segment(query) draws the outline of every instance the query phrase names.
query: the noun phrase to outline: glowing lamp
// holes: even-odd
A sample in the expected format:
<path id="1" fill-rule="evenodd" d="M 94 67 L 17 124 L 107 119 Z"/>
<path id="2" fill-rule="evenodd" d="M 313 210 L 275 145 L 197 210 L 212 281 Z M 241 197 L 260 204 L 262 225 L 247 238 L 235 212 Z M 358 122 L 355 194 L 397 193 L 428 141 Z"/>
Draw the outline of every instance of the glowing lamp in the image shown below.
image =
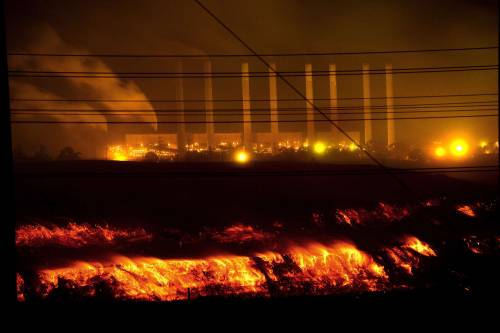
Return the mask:
<path id="1" fill-rule="evenodd" d="M 453 156 L 457 157 L 461 157 L 465 156 L 468 152 L 468 143 L 463 140 L 459 139 L 452 142 L 451 146 L 450 144 L 450 149 Z"/>
<path id="2" fill-rule="evenodd" d="M 314 144 L 314 151 L 316 154 L 321 155 L 325 153 L 327 148 L 325 144 L 321 142 L 318 142 Z"/>
<path id="3" fill-rule="evenodd" d="M 355 151 L 358 147 L 355 145 L 357 144 L 351 143 L 349 145 L 349 150 L 351 151 Z"/>
<path id="4" fill-rule="evenodd" d="M 250 158 L 249 154 L 247 152 L 243 151 L 238 151 L 235 155 L 235 161 L 242 164 L 248 162 Z"/>
<path id="5" fill-rule="evenodd" d="M 127 161 L 128 159 L 126 154 L 122 152 L 118 151 L 116 152 L 114 152 L 112 158 L 115 161 Z"/>
<path id="6" fill-rule="evenodd" d="M 437 147 L 434 152 L 435 156 L 437 157 L 441 157 L 445 156 L 446 152 L 446 150 L 442 147 Z"/>
<path id="7" fill-rule="evenodd" d="M 481 148 L 485 148 L 488 144 L 489 143 L 485 141 L 481 141 L 480 144 L 480 146 Z"/>

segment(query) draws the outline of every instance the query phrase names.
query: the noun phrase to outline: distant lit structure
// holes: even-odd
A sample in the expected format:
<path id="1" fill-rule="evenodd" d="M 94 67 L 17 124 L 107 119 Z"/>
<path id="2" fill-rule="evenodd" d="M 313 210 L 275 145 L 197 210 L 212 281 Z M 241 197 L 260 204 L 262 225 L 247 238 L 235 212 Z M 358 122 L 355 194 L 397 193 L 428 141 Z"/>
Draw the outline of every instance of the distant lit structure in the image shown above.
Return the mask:
<path id="1" fill-rule="evenodd" d="M 250 156 L 249 153 L 244 150 L 237 150 L 234 156 L 234 160 L 238 163 L 242 164 L 246 163 L 250 160 Z"/>
<path id="2" fill-rule="evenodd" d="M 144 158 L 147 153 L 152 152 L 162 159 L 185 158 L 187 153 L 190 158 L 196 153 L 220 160 L 231 160 L 235 151 L 242 149 L 254 159 L 267 158 L 263 155 L 286 154 L 293 151 L 301 155 L 306 152 L 319 155 L 338 155 L 346 158 L 362 156 L 363 151 L 386 154 L 390 158 L 404 158 L 410 149 L 419 150 L 425 149 L 425 153 L 431 158 L 463 158 L 467 156 L 487 155 L 498 153 L 498 141 L 494 138 L 483 137 L 473 143 L 472 139 L 465 134 L 453 134 L 462 138 L 442 143 L 408 147 L 397 141 L 394 114 L 394 94 L 393 69 L 391 64 L 385 64 L 385 100 L 387 141 L 382 145 L 375 139 L 373 131 L 373 109 L 380 107 L 372 105 L 372 88 L 370 82 L 372 76 L 369 63 L 362 64 L 360 82 L 362 89 L 361 108 L 364 119 L 360 119 L 355 128 L 343 135 L 336 126 L 342 120 L 338 101 L 343 98 L 338 96 L 337 77 L 338 67 L 333 63 L 328 63 L 329 103 L 330 109 L 327 114 L 334 123 L 328 127 L 315 123 L 318 118 L 310 101 L 315 101 L 315 74 L 312 63 L 307 63 L 302 71 L 306 101 L 297 100 L 302 104 L 305 112 L 297 113 L 306 116 L 297 121 L 307 120 L 301 130 L 294 132 L 285 130 L 285 126 L 279 122 L 288 122 L 280 112 L 280 107 L 286 110 L 287 105 L 278 105 L 287 99 L 281 98 L 278 90 L 276 69 L 280 66 L 272 62 L 267 74 L 268 86 L 268 99 L 252 100 L 252 63 L 241 63 L 241 109 L 222 108 L 233 111 L 241 111 L 241 127 L 233 132 L 216 132 L 216 124 L 221 114 L 215 106 L 213 78 L 217 78 L 217 73 L 212 73 L 212 62 L 206 61 L 203 68 L 203 72 L 204 106 L 200 111 L 205 113 L 204 128 L 197 126 L 197 131 L 189 132 L 185 122 L 189 109 L 185 109 L 184 84 L 181 75 L 176 82 L 176 108 L 171 110 L 178 112 L 176 133 L 134 134 L 127 134 L 125 142 L 120 142 L 122 148 L 108 151 L 108 159 L 121 160 L 139 160 Z M 256 131 L 261 127 L 252 125 L 253 121 L 261 122 L 254 117 L 264 115 L 253 111 L 261 111 L 269 110 L 270 127 L 265 131 Z M 263 109 L 257 109 L 258 102 L 269 102 Z M 182 63 L 178 63 L 176 73 L 183 74 Z"/>
<path id="3" fill-rule="evenodd" d="M 450 151 L 453 156 L 458 157 L 462 157 L 466 156 L 469 150 L 469 146 L 467 142 L 465 140 L 461 139 L 455 139 L 450 145 Z"/>
<path id="4" fill-rule="evenodd" d="M 446 154 L 446 149 L 444 147 L 440 146 L 436 148 L 435 147 L 434 154 L 435 156 L 439 158 L 441 158 L 445 156 Z"/>
<path id="5" fill-rule="evenodd" d="M 322 142 L 316 142 L 313 147 L 314 151 L 315 154 L 322 155 L 326 152 L 327 148 L 327 146 Z"/>

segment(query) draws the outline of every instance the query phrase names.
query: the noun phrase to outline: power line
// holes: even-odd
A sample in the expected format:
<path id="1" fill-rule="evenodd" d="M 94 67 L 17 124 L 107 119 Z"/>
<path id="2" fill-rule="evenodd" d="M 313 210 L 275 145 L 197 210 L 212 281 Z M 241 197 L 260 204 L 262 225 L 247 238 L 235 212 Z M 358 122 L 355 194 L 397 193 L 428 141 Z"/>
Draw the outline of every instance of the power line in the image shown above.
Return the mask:
<path id="1" fill-rule="evenodd" d="M 112 109 L 104 108 L 106 109 L 56 108 L 11 108 L 11 111 L 49 111 L 53 112 L 57 111 L 64 112 L 120 112 L 171 112 L 194 113 L 214 111 L 223 113 L 232 112 L 242 112 L 247 111 L 251 112 L 258 111 L 270 111 L 270 108 L 252 108 L 248 110 L 241 108 L 212 108 L 208 111 L 206 108 L 170 109 Z M 498 102 L 492 101 L 479 104 L 470 104 L 458 105 L 450 103 L 449 106 L 447 103 L 441 104 L 404 104 L 394 105 L 393 109 L 400 110 L 426 109 L 436 109 L 446 111 L 461 111 L 465 109 L 449 109 L 452 108 L 468 108 L 491 107 L 498 106 Z M 356 110 L 364 110 L 364 106 L 344 106 L 342 107 L 321 107 L 322 110 L 329 111 Z M 282 107 L 277 109 L 279 111 L 304 111 L 308 109 L 305 107 Z M 387 105 L 374 105 L 369 108 L 375 110 L 380 109 L 386 109 Z M 481 109 L 466 109 L 469 111 L 479 110 Z M 423 110 L 418 110 L 414 112 L 422 111 Z"/>
<path id="2" fill-rule="evenodd" d="M 160 72 L 156 71 L 142 72 L 130 72 L 108 71 L 50 71 L 28 70 L 8 70 L 9 73 L 20 74 L 89 74 L 126 75 L 172 75 L 176 77 L 183 77 L 193 75 L 201 75 L 204 77 L 215 77 L 219 75 L 234 75 L 237 77 L 251 77 L 254 75 L 263 75 L 268 76 L 270 72 L 262 71 L 250 71 L 246 73 L 239 71 L 213 72 L 209 73 L 205 72 Z M 498 68 L 498 64 L 493 64 L 489 65 L 473 65 L 451 66 L 425 67 L 392 68 L 392 72 L 402 71 L 425 70 L 450 69 L 469 69 L 494 67 Z M 327 70 L 312 70 L 310 74 L 323 74 L 354 73 L 361 73 L 365 72 L 369 73 L 376 72 L 386 72 L 386 68 L 381 68 L 379 69 L 367 69 L 369 70 L 355 69 L 337 70 L 333 71 Z M 282 75 L 295 74 L 305 75 L 303 70 L 299 70 L 295 71 L 279 71 Z"/>
<path id="3" fill-rule="evenodd" d="M 129 103 L 173 103 L 182 102 L 186 103 L 205 102 L 205 99 L 185 99 L 181 100 L 173 99 L 137 99 L 133 100 L 129 99 L 46 99 L 24 98 L 12 97 L 10 101 L 22 101 L 45 102 L 106 102 Z M 456 94 L 436 95 L 426 95 L 404 96 L 393 96 L 392 99 L 433 98 L 465 97 L 494 96 L 498 96 L 498 92 L 491 93 Z M 252 99 L 248 100 L 240 99 L 212 99 L 213 102 L 242 102 L 244 101 L 257 102 L 284 101 L 282 102 L 295 101 L 305 101 L 301 98 L 283 98 L 279 99 Z M 372 97 L 368 98 L 362 97 L 342 97 L 334 99 L 330 98 L 314 98 L 315 101 L 344 100 L 360 100 L 367 99 L 371 100 L 386 99 L 385 95 L 384 97 Z"/>
<path id="4" fill-rule="evenodd" d="M 92 114 L 101 115 L 108 114 L 113 115 L 117 114 L 126 115 L 136 115 L 155 114 L 161 116 L 181 115 L 194 116 L 204 115 L 208 112 L 205 110 L 191 110 L 187 113 L 175 110 L 145 110 L 141 111 L 135 110 L 78 110 L 34 109 L 14 109 L 12 114 L 22 114 L 45 115 L 49 114 L 58 115 L 87 115 Z M 473 112 L 494 111 L 498 111 L 498 108 L 492 108 L 490 109 L 456 109 L 436 110 L 392 111 L 392 113 L 410 114 L 415 113 L 444 113 L 448 112 L 452 113 L 457 112 Z M 220 115 L 232 115 L 237 116 L 244 115 L 269 115 L 270 112 L 261 111 L 249 112 L 241 110 L 241 112 L 218 112 L 211 110 Z M 309 113 L 300 111 L 305 109 L 298 109 L 293 112 L 278 112 L 279 115 L 305 115 Z M 363 114 L 363 112 L 335 112 L 335 115 L 358 115 Z M 370 113 L 377 114 L 386 114 L 388 111 L 370 111 Z"/>
<path id="5" fill-rule="evenodd" d="M 241 74 L 227 75 L 183 75 L 164 75 L 149 73 L 151 75 L 119 75 L 115 74 L 103 75 L 68 75 L 22 74 L 7 74 L 11 77 L 49 78 L 93 78 L 106 79 L 129 78 L 158 79 L 177 79 L 181 78 L 186 79 L 202 79 L 206 78 L 219 79 L 241 78 L 245 77 L 252 78 L 268 78 L 269 74 L 245 75 Z M 461 72 L 480 71 L 498 70 L 498 66 L 493 67 L 483 67 L 456 69 L 447 69 L 404 71 L 393 71 L 392 74 L 417 74 L 438 73 Z M 337 76 L 356 76 L 363 75 L 362 70 L 357 72 L 341 73 L 336 73 Z M 299 73 L 295 74 L 285 74 L 281 77 L 303 77 L 307 75 L 306 73 Z M 311 73 L 310 75 L 320 77 L 329 76 L 329 73 Z M 370 72 L 369 75 L 386 75 L 385 71 L 378 71 L 376 72 Z"/>
<path id="6" fill-rule="evenodd" d="M 239 121 L 162 121 L 62 121 L 16 120 L 12 120 L 11 123 L 18 124 L 228 124 L 235 123 L 233 124 L 250 123 L 297 123 L 320 122 L 332 122 L 327 119 L 316 119 L 311 121 L 303 120 L 281 120 L 277 121 L 263 120 Z M 420 120 L 433 119 L 466 118 L 498 117 L 498 114 L 482 114 L 480 115 L 468 115 L 446 116 L 411 117 L 369 118 L 345 119 L 336 119 L 335 122 L 346 122 L 371 120 L 372 121 L 401 120 Z M 358 147 L 360 147 L 360 144 L 356 143 Z"/>
<path id="7" fill-rule="evenodd" d="M 67 112 L 53 112 L 44 110 L 40 112 L 20 111 L 13 112 L 13 115 L 26 115 L 49 116 L 84 116 L 91 115 L 100 116 L 104 115 L 109 116 L 132 116 L 151 115 L 155 115 L 158 117 L 163 117 L 185 115 L 186 117 L 191 116 L 204 116 L 207 112 L 191 112 L 187 114 L 180 112 L 160 112 L 167 110 L 154 111 L 136 112 L 134 113 L 130 112 L 110 110 L 99 112 L 89 110 L 89 112 L 79 112 L 75 113 Z M 482 109 L 460 110 L 430 110 L 408 111 L 392 111 L 391 113 L 405 114 L 424 113 L 468 112 L 498 111 L 498 107 L 497 109 Z M 245 115 L 258 116 L 269 116 L 270 112 L 262 113 L 251 112 L 235 113 L 224 112 L 216 115 L 225 116 L 241 116 Z M 307 115 L 307 112 L 279 112 L 278 116 L 303 116 Z M 335 115 L 360 115 L 360 112 L 336 112 Z M 386 111 L 371 111 L 372 114 L 386 114 Z"/>
<path id="8" fill-rule="evenodd" d="M 119 58 L 215 58 L 238 57 L 284 57 L 307 56 L 333 56 L 356 55 L 390 54 L 405 53 L 422 53 L 445 52 L 462 52 L 488 50 L 493 50 L 498 49 L 498 46 L 483 46 L 479 47 L 455 48 L 420 49 L 394 50 L 370 51 L 358 51 L 336 52 L 311 52 L 289 53 L 263 53 L 258 55 L 254 53 L 246 54 L 128 54 L 106 53 L 88 54 L 80 53 L 80 54 L 32 52 L 12 52 L 8 53 L 8 56 L 38 57 L 96 57 Z"/>

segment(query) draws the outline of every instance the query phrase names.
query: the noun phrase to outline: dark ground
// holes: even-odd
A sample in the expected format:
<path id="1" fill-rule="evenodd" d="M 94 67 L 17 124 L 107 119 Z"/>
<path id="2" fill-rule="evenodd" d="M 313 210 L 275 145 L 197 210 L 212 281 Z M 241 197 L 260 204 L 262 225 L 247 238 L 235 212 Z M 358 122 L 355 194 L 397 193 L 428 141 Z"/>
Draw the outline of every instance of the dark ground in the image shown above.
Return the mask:
<path id="1" fill-rule="evenodd" d="M 498 172 L 470 174 L 467 179 L 460 179 L 458 174 L 451 175 L 402 173 L 398 175 L 411 190 L 404 189 L 391 177 L 375 166 L 355 165 L 334 165 L 310 163 L 264 162 L 241 166 L 230 163 L 146 163 L 94 161 L 68 161 L 64 162 L 34 162 L 15 165 L 16 210 L 18 222 L 30 222 L 34 218 L 47 218 L 68 217 L 87 220 L 104 219 L 109 223 L 146 225 L 150 223 L 175 226 L 227 224 L 236 221 L 257 225 L 271 223 L 277 219 L 302 221 L 315 210 L 331 207 L 355 207 L 372 205 L 378 202 L 403 203 L 443 196 L 458 200 L 478 200 L 497 195 Z"/>
<path id="2" fill-rule="evenodd" d="M 287 231 L 290 236 L 311 239 L 334 235 L 351 239 L 364 251 L 374 244 L 388 241 L 393 235 L 411 234 L 423 239 L 440 253 L 438 260 L 423 270 L 411 290 L 370 294 L 258 299 L 209 298 L 167 305 L 181 310 L 220 307 L 279 307 L 283 309 L 302 307 L 356 308 L 377 306 L 406 307 L 429 306 L 435 310 L 440 307 L 481 307 L 499 297 L 500 275 L 497 271 L 500 253 L 495 251 L 479 256 L 471 255 L 462 244 L 463 236 L 472 234 L 487 237 L 500 235 L 497 210 L 482 215 L 474 222 L 453 210 L 455 202 L 493 201 L 497 198 L 497 172 L 470 174 L 465 179 L 456 175 L 401 173 L 397 175 L 413 190 L 409 192 L 375 167 L 358 165 L 333 165 L 310 163 L 263 162 L 240 166 L 229 163 L 135 163 L 80 161 L 62 162 L 32 162 L 15 165 L 16 202 L 17 220 L 19 224 L 41 221 L 64 224 L 69 217 L 77 222 L 102 223 L 119 226 L 140 226 L 147 229 L 178 228 L 187 232 L 208 228 L 217 228 L 237 222 L 269 228 L 275 220 L 291 226 Z M 333 226 L 321 229 L 311 224 L 311 212 L 327 212 L 333 208 L 375 207 L 380 201 L 398 205 L 411 204 L 430 198 L 446 198 L 447 206 L 414 215 L 403 225 L 356 229 Z M 147 249 L 132 246 L 119 249 L 125 253 L 136 253 L 152 255 L 167 252 L 175 256 L 188 256 L 208 250 L 206 246 L 186 245 L 180 250 L 176 242 L 167 237 L 148 245 Z M 46 249 L 41 258 L 34 252 L 18 252 L 22 270 L 47 256 L 56 261 L 60 257 L 80 256 L 79 250 Z M 79 306 L 111 303 L 117 305 L 113 301 L 102 299 L 83 303 Z M 152 307 L 143 303 L 133 302 L 128 307 Z M 224 250 L 247 252 L 249 248 L 229 248 Z M 97 249 L 86 254 L 93 257 L 102 249 Z"/>

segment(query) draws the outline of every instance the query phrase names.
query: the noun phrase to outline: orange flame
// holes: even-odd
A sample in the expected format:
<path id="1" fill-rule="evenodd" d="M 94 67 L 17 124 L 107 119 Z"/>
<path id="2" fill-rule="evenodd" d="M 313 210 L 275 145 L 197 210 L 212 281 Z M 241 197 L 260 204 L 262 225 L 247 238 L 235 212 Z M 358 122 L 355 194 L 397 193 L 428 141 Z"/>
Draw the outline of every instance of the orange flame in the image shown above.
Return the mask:
<path id="1" fill-rule="evenodd" d="M 23 302 L 25 301 L 24 290 L 24 280 L 20 274 L 18 273 L 16 273 L 16 283 L 17 295 L 17 299 L 19 302 Z"/>
<path id="2" fill-rule="evenodd" d="M 222 243 L 240 243 L 252 241 L 264 241 L 273 238 L 274 236 L 273 234 L 264 232 L 253 228 L 252 226 L 239 223 L 228 227 L 221 232 L 217 232 L 212 235 L 212 238 Z"/>
<path id="3" fill-rule="evenodd" d="M 422 255 L 425 256 L 436 256 L 436 254 L 434 250 L 427 244 L 426 243 L 421 241 L 417 238 L 412 236 L 408 237 L 407 237 L 403 246 L 403 247 L 410 248 Z"/>
<path id="4" fill-rule="evenodd" d="M 457 206 L 457 211 L 467 216 L 471 217 L 475 217 L 476 215 L 472 207 L 464 204 L 464 205 Z"/>
<path id="5" fill-rule="evenodd" d="M 422 256 L 428 257 L 432 257 L 436 256 L 435 251 L 427 244 L 421 241 L 418 238 L 411 236 L 404 238 L 401 246 L 399 248 L 398 246 L 386 249 L 385 250 L 389 258 L 395 266 L 400 268 L 406 272 L 411 275 L 414 273 L 414 269 L 419 267 L 420 263 L 420 259 L 415 253 L 415 252 Z"/>
<path id="6" fill-rule="evenodd" d="M 53 225 L 49 227 L 38 224 L 36 225 L 27 225 L 19 227 L 16 231 L 16 246 L 26 246 L 37 247 L 54 245 L 73 248 L 77 248 L 92 245 L 112 244 L 119 240 L 135 241 L 139 240 L 150 239 L 152 236 L 143 229 L 134 229 L 130 230 L 120 229 L 116 229 L 106 226 L 91 226 L 87 224 L 79 224 L 72 222 L 65 227 L 61 227 Z"/>
<path id="7" fill-rule="evenodd" d="M 69 282 L 74 287 L 81 287 L 90 297 L 96 294 L 94 283 L 98 281 L 105 282 L 112 290 L 113 297 L 120 299 L 153 300 L 165 301 L 185 299 L 189 290 L 192 297 L 235 294 L 270 296 L 270 285 L 274 285 L 280 292 L 290 293 L 294 290 L 306 290 L 314 294 L 331 293 L 349 289 L 373 291 L 383 289 L 388 279 L 383 267 L 374 261 L 371 256 L 359 250 L 352 244 L 339 242 L 328 246 L 313 243 L 305 247 L 292 247 L 287 255 L 274 252 L 262 253 L 252 257 L 240 256 L 218 256 L 201 259 L 172 259 L 115 257 L 108 263 L 77 262 L 68 267 L 42 270 L 39 275 L 44 296 L 48 296 L 51 290 Z"/>

